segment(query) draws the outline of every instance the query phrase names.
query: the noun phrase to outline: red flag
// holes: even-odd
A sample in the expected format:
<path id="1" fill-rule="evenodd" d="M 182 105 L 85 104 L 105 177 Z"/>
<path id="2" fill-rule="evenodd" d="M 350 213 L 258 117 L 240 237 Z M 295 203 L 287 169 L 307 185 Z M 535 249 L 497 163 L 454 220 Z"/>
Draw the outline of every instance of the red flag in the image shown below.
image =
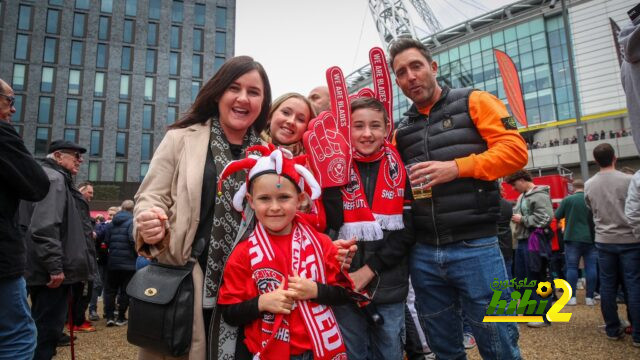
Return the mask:
<path id="1" fill-rule="evenodd" d="M 520 124 L 526 127 L 528 126 L 523 98 L 518 73 L 514 63 L 508 55 L 500 50 L 494 49 L 494 52 L 503 82 L 504 89 L 513 114 L 513 115 Z"/>

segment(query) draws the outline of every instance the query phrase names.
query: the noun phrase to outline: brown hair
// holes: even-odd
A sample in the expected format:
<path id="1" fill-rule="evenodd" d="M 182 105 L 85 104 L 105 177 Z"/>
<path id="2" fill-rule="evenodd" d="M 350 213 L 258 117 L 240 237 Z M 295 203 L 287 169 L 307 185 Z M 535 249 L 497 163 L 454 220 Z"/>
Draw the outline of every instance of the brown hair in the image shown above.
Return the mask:
<path id="1" fill-rule="evenodd" d="M 615 158 L 615 152 L 612 146 L 608 143 L 602 143 L 595 147 L 593 151 L 593 155 L 596 162 L 600 167 L 606 167 L 610 166 L 613 162 Z"/>
<path id="2" fill-rule="evenodd" d="M 210 118 L 219 115 L 218 102 L 222 95 L 233 82 L 243 75 L 255 69 L 260 75 L 264 86 L 263 93 L 264 97 L 259 115 L 252 126 L 258 133 L 263 130 L 266 124 L 269 105 L 271 102 L 271 91 L 269 79 L 262 65 L 249 56 L 238 56 L 230 59 L 225 62 L 212 78 L 209 79 L 198 93 L 194 102 L 185 115 L 177 122 L 169 126 L 170 129 L 184 128 L 198 123 L 203 124 Z"/>
<path id="3" fill-rule="evenodd" d="M 309 110 L 310 117 L 309 121 L 316 117 L 316 113 L 309 99 L 301 94 L 294 92 L 290 92 L 282 95 L 275 99 L 271 105 L 270 109 L 268 113 L 267 122 L 264 130 L 261 136 L 264 140 L 275 145 L 293 145 L 291 144 L 275 144 L 271 135 L 270 130 L 271 119 L 276 110 L 286 101 L 292 98 L 298 99 L 304 102 L 307 106 Z"/>
<path id="4" fill-rule="evenodd" d="M 511 185 L 512 185 L 518 180 L 522 179 L 529 182 L 532 182 L 532 177 L 530 173 L 528 171 L 524 170 L 520 170 L 506 177 L 505 182 L 506 182 Z"/>
<path id="5" fill-rule="evenodd" d="M 390 127 L 389 121 L 389 117 L 383 103 L 378 100 L 374 98 L 366 97 L 360 97 L 362 98 L 357 98 L 352 101 L 350 105 L 350 109 L 351 113 L 355 112 L 356 110 L 363 109 L 370 109 L 374 111 L 381 112 L 383 116 L 384 125 L 387 127 Z"/>
<path id="6" fill-rule="evenodd" d="M 417 40 L 410 37 L 399 37 L 397 40 L 393 41 L 389 48 L 390 60 L 391 68 L 395 71 L 393 68 L 394 61 L 396 56 L 406 50 L 413 48 L 418 50 L 430 64 L 433 60 L 431 54 L 424 44 Z"/>

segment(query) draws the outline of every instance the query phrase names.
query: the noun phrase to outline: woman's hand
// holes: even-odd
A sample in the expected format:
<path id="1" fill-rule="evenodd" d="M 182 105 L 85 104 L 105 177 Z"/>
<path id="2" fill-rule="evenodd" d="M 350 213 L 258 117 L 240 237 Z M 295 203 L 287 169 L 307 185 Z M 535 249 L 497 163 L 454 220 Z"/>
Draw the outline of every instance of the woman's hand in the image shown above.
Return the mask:
<path id="1" fill-rule="evenodd" d="M 349 274 L 349 275 L 354 283 L 355 291 L 358 292 L 362 291 L 371 281 L 375 276 L 375 274 L 368 265 L 365 265 L 356 271 Z"/>
<path id="2" fill-rule="evenodd" d="M 333 245 L 337 247 L 337 253 L 336 258 L 341 266 L 339 271 L 345 270 L 349 270 L 353 257 L 357 250 L 356 239 L 354 236 L 351 240 L 346 240 L 340 239 L 333 241 Z"/>
<path id="3" fill-rule="evenodd" d="M 138 214 L 135 220 L 137 230 L 146 244 L 154 245 L 162 240 L 165 236 L 165 223 L 168 218 L 164 210 L 158 207 L 153 207 L 150 209 L 142 212 Z"/>
<path id="4" fill-rule="evenodd" d="M 260 312 L 269 312 L 275 314 L 290 314 L 294 303 L 294 291 L 284 289 L 284 278 L 278 288 L 271 292 L 260 295 L 258 301 L 258 307 Z"/>
<path id="5" fill-rule="evenodd" d="M 309 279 L 299 277 L 297 273 L 294 273 L 294 276 L 289 276 L 289 289 L 294 292 L 294 299 L 303 301 L 304 300 L 314 299 L 317 298 L 318 292 L 317 282 Z"/>

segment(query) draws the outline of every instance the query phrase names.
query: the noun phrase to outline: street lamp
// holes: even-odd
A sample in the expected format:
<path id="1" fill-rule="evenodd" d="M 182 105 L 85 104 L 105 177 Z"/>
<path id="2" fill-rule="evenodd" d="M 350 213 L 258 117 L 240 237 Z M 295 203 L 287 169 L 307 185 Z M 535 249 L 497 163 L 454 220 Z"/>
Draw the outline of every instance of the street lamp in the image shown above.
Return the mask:
<path id="1" fill-rule="evenodd" d="M 570 34 L 568 16 L 568 10 L 565 3 L 565 0 L 561 0 L 562 17 L 563 19 L 566 44 L 568 52 L 570 76 L 572 85 L 573 100 L 576 117 L 576 128 L 582 180 L 586 182 L 588 180 L 589 176 L 584 134 L 584 129 L 582 125 L 579 101 L 575 71 L 572 42 Z M 558 0 L 551 0 L 549 7 L 554 8 Z"/>

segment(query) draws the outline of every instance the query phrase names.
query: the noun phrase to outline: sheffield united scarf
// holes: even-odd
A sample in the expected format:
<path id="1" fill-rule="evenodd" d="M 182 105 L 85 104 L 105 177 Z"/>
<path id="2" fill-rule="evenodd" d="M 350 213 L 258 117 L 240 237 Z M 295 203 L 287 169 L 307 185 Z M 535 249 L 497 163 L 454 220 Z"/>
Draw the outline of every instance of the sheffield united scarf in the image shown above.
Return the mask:
<path id="1" fill-rule="evenodd" d="M 367 198 L 357 166 L 353 164 L 349 171 L 349 183 L 341 188 L 343 203 L 343 213 L 344 223 L 340 230 L 339 236 L 343 239 L 350 239 L 354 237 L 360 241 L 375 241 L 383 238 L 383 230 L 399 230 L 404 228 L 402 213 L 403 209 L 406 174 L 402 160 L 396 149 L 386 141 L 381 150 L 371 155 L 365 157 L 356 153 L 354 157 L 357 162 L 370 162 L 381 161 L 377 176 L 372 204 L 368 204 Z"/>
<path id="2" fill-rule="evenodd" d="M 291 269 L 286 269 L 286 259 L 277 246 L 272 246 L 268 234 L 262 224 L 258 223 L 253 233 L 248 239 L 251 245 L 249 252 L 253 277 L 260 294 L 268 293 L 276 289 L 282 281 L 287 282 L 287 275 L 295 271 L 302 277 L 326 284 L 327 278 L 324 265 L 324 256 L 321 244 L 312 228 L 303 221 L 295 221 L 292 236 L 291 247 Z M 313 346 L 314 359 L 329 360 L 346 360 L 345 346 L 334 315 L 330 307 L 307 300 L 294 302 L 294 308 L 300 310 Z M 254 360 L 261 359 L 290 359 L 289 342 L 290 337 L 289 328 L 290 315 L 275 314 L 264 312 L 260 321 L 260 334 L 250 334 L 260 339 L 261 350 L 254 356 Z"/>

